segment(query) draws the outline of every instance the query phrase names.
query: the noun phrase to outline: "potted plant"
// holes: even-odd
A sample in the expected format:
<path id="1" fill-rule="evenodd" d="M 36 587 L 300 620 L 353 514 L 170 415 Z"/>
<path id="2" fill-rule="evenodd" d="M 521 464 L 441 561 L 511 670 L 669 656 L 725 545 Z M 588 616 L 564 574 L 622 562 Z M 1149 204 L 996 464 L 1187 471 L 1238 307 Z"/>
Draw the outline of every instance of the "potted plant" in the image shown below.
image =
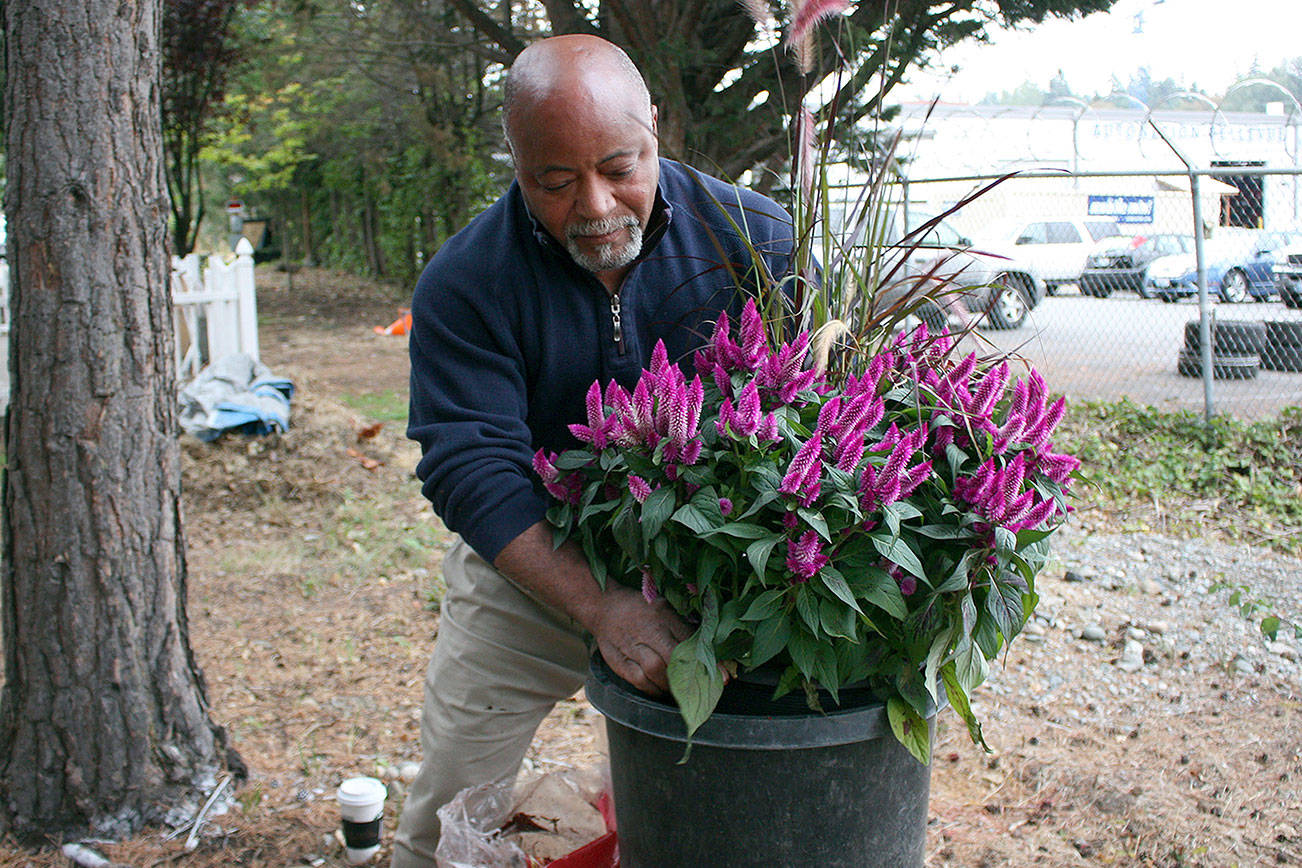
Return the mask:
<path id="1" fill-rule="evenodd" d="M 955 336 L 902 326 L 921 304 L 940 301 L 949 289 L 934 273 L 901 278 L 909 244 L 882 244 L 881 215 L 891 207 L 890 150 L 878 160 L 876 177 L 853 201 L 839 236 L 828 228 L 827 136 L 821 156 L 814 151 L 813 119 L 801 115 L 792 188 L 797 261 L 791 275 L 765 275 L 762 257 L 754 257 L 760 280 L 735 324 L 723 314 L 688 375 L 658 347 L 635 389 L 594 382 L 587 395 L 587 418 L 571 427 L 581 448 L 535 455 L 534 468 L 557 502 L 548 515 L 561 538 L 579 541 L 598 581 L 639 586 L 648 598 L 662 597 L 697 630 L 673 651 L 668 676 L 676 706 L 636 695 L 596 662 L 588 696 L 612 720 L 611 753 L 624 868 L 675 863 L 690 852 L 699 864 L 756 864 L 727 854 L 743 847 L 781 865 L 922 864 L 933 715 L 945 701 L 962 717 L 974 742 L 985 744 L 967 697 L 1035 610 L 1035 578 L 1047 560 L 1049 536 L 1064 518 L 1077 459 L 1053 451 L 1052 436 L 1065 408 L 1035 371 L 1018 378 L 1009 359 L 955 358 Z M 738 706 L 727 697 L 760 680 L 760 706 Z"/>

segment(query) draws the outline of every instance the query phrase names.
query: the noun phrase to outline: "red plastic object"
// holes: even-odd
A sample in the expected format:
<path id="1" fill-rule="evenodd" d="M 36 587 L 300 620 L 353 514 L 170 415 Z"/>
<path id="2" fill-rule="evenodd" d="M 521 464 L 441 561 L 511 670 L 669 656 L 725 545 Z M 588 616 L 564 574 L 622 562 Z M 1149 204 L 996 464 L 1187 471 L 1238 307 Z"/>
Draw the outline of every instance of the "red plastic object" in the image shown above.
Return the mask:
<path id="1" fill-rule="evenodd" d="M 548 863 L 548 868 L 619 868 L 618 851 L 616 832 L 612 831 L 559 859 Z"/>

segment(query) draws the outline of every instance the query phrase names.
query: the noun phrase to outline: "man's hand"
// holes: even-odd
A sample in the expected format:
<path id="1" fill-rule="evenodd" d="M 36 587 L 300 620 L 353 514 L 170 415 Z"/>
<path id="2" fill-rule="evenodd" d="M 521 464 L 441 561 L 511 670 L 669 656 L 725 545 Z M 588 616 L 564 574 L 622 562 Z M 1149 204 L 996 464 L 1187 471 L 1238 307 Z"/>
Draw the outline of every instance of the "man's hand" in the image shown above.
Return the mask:
<path id="1" fill-rule="evenodd" d="M 674 647 L 693 633 L 693 629 L 678 617 L 663 599 L 649 604 L 639 591 L 610 581 L 604 592 L 596 582 L 579 547 L 571 541 L 553 549 L 551 527 L 543 520 L 521 533 L 500 552 L 493 565 L 530 594 L 573 618 L 595 637 L 600 652 L 611 670 L 637 689 L 650 694 L 668 693 L 667 665 Z"/>
<path id="2" fill-rule="evenodd" d="M 591 629 L 603 658 L 612 671 L 640 691 L 651 694 L 669 693 L 667 667 L 672 651 L 677 644 L 690 637 L 693 631 L 669 606 L 662 598 L 649 604 L 639 591 L 612 583 L 603 594 L 603 603 Z"/>

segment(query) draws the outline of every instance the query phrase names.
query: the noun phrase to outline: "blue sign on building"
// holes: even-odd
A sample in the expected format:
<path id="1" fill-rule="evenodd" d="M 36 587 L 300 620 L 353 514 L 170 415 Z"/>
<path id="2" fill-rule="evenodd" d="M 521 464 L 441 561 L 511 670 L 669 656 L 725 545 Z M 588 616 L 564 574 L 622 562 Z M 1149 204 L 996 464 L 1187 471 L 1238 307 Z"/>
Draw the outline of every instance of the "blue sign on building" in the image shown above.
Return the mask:
<path id="1" fill-rule="evenodd" d="M 1087 208 L 1089 215 L 1111 217 L 1121 224 L 1152 224 L 1154 216 L 1155 197 L 1150 196 L 1104 195 L 1089 195 Z"/>

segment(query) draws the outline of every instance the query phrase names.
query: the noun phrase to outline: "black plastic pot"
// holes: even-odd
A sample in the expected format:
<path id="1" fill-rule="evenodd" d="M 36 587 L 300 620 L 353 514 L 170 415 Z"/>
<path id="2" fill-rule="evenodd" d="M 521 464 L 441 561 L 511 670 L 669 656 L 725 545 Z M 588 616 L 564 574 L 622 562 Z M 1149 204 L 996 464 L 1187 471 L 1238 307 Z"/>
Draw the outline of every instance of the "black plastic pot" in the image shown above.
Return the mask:
<path id="1" fill-rule="evenodd" d="M 924 863 L 930 768 L 916 761 L 892 735 L 884 705 L 867 694 L 842 695 L 843 705 L 823 715 L 795 702 L 769 706 L 771 687 L 753 688 L 734 684 L 725 690 L 727 713 L 717 711 L 695 732 L 687 759 L 685 728 L 677 707 L 639 693 L 617 677 L 596 656 L 587 683 L 587 699 L 606 716 L 621 868 L 674 868 L 678 866 L 793 868 L 910 868 Z M 934 739 L 934 711 L 927 722 Z"/>

